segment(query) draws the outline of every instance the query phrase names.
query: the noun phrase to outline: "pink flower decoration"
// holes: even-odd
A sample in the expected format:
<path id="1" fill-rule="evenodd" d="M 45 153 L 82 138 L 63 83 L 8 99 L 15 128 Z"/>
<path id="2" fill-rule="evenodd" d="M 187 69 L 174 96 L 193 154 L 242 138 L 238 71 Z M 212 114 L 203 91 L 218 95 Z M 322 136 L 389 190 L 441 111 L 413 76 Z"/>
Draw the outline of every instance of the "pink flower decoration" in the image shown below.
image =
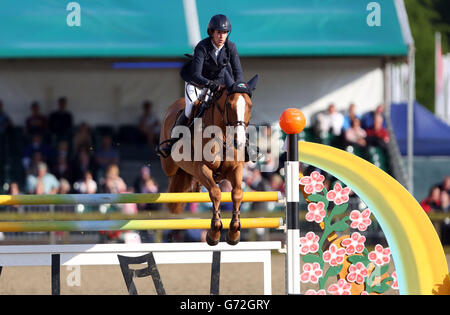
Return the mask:
<path id="1" fill-rule="evenodd" d="M 323 289 L 316 291 L 312 289 L 306 291 L 305 295 L 322 295 L 322 296 L 326 295 L 326 291 Z"/>
<path id="2" fill-rule="evenodd" d="M 309 264 L 311 263 L 306 263 L 303 267 L 303 271 L 304 271 L 300 276 L 300 278 L 301 282 L 305 283 L 309 282 L 314 283 L 318 283 L 318 279 L 323 276 L 322 275 L 323 273 L 321 269 L 320 270 L 320 265 L 317 263 Z"/>
<path id="3" fill-rule="evenodd" d="M 335 244 L 331 244 L 329 250 L 325 251 L 323 254 L 323 260 L 328 263 L 332 266 L 337 266 L 343 263 L 344 261 L 344 256 L 346 252 L 347 251 L 343 248 L 338 248 Z"/>
<path id="4" fill-rule="evenodd" d="M 368 271 L 364 264 L 360 262 L 359 262 L 355 265 L 352 264 L 349 268 L 349 272 L 347 276 L 347 281 L 350 282 L 355 282 L 359 284 L 361 284 L 364 282 L 364 278 L 368 276 Z"/>
<path id="5" fill-rule="evenodd" d="M 304 189 L 307 194 L 311 194 L 315 192 L 322 192 L 322 191 L 324 187 L 323 183 L 325 179 L 325 177 L 318 172 L 316 171 L 315 171 L 310 174 L 310 176 L 303 176 L 300 180 L 300 185 L 304 185 L 305 187 Z"/>
<path id="6" fill-rule="evenodd" d="M 369 253 L 368 257 L 370 261 L 379 266 L 382 266 L 389 263 L 390 261 L 390 256 L 391 252 L 389 248 L 385 248 L 385 249 L 379 244 L 375 245 L 375 250 Z"/>
<path id="7" fill-rule="evenodd" d="M 392 289 L 397 290 L 399 289 L 398 284 L 398 280 L 397 275 L 395 270 L 391 275 L 394 280 L 392 285 L 391 286 Z"/>
<path id="8" fill-rule="evenodd" d="M 336 183 L 333 190 L 331 190 L 327 193 L 326 197 L 329 201 L 333 201 L 336 205 L 340 205 L 346 202 L 348 202 L 349 198 L 348 195 L 350 194 L 351 190 L 349 187 L 343 188 L 342 187 L 339 183 Z"/>
<path id="9" fill-rule="evenodd" d="M 366 291 L 362 291 L 360 295 L 368 295 L 370 294 Z"/>
<path id="10" fill-rule="evenodd" d="M 319 247 L 319 236 L 312 232 L 308 232 L 305 237 L 300 238 L 301 250 L 301 255 L 305 255 L 309 253 L 315 253 L 318 251 Z"/>
<path id="11" fill-rule="evenodd" d="M 341 245 L 345 247 L 347 255 L 352 255 L 356 253 L 362 253 L 365 247 L 364 242 L 365 244 L 366 238 L 359 233 L 357 232 L 353 232 L 350 238 L 344 239 L 341 243 Z"/>
<path id="12" fill-rule="evenodd" d="M 308 207 L 308 212 L 306 215 L 306 220 L 310 222 L 316 221 L 314 222 L 319 223 L 321 223 L 325 217 L 326 216 L 325 205 L 322 201 L 317 203 L 309 203 L 307 209 Z"/>
<path id="13" fill-rule="evenodd" d="M 367 209 L 362 212 L 361 212 L 357 210 L 353 210 L 350 214 L 350 219 L 352 222 L 350 226 L 350 227 L 354 229 L 358 229 L 360 231 L 366 231 L 368 226 L 372 223 L 371 218 L 370 220 L 371 210 Z"/>
<path id="14" fill-rule="evenodd" d="M 328 293 L 332 294 L 333 295 L 351 295 L 351 284 L 349 283 L 344 279 L 340 279 L 336 284 L 331 285 L 328 289 Z"/>

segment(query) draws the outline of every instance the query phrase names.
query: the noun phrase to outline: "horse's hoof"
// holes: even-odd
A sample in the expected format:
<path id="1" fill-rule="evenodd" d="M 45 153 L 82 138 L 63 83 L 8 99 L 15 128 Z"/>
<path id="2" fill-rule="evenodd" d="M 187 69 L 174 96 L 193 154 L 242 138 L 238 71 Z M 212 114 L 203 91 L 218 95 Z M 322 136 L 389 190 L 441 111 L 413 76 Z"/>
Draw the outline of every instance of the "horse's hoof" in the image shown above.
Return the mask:
<path id="1" fill-rule="evenodd" d="M 233 238 L 235 239 L 230 238 L 230 236 L 228 232 L 227 234 L 226 241 L 228 244 L 233 246 L 238 244 L 240 241 L 240 232 L 237 232 L 237 237 Z"/>
<path id="2" fill-rule="evenodd" d="M 210 237 L 208 232 L 206 235 L 206 241 L 209 246 L 215 246 L 219 243 L 220 239 L 220 235 L 219 234 L 219 238 L 215 240 L 211 238 Z"/>

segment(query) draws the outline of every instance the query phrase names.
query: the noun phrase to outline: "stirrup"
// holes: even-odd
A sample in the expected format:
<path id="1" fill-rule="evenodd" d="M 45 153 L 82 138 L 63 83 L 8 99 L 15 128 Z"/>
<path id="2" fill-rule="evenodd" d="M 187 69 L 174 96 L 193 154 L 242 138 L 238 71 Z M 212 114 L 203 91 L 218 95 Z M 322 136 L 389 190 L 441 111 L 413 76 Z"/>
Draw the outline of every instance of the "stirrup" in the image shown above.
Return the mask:
<path id="1" fill-rule="evenodd" d="M 171 155 L 171 150 L 174 144 L 182 138 L 179 137 L 177 138 L 171 138 L 162 142 L 157 146 L 155 150 L 157 155 L 166 158 Z M 181 125 L 185 126 L 189 121 L 189 118 L 186 117 L 183 109 L 177 118 L 172 128 L 172 132 L 176 126 L 181 126 Z"/>
<path id="2" fill-rule="evenodd" d="M 173 146 L 180 138 L 171 138 L 160 143 L 155 149 L 156 153 L 159 156 L 163 156 L 161 157 L 166 158 L 171 155 L 171 150 Z"/>

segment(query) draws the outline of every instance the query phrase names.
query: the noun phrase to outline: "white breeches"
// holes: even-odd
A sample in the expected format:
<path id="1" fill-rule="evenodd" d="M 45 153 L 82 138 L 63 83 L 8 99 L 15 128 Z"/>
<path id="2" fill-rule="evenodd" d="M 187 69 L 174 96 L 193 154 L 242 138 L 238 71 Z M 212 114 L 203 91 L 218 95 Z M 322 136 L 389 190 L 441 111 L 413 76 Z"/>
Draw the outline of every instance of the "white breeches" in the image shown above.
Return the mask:
<path id="1" fill-rule="evenodd" d="M 188 119 L 190 117 L 194 103 L 198 100 L 201 95 L 208 92 L 208 89 L 206 88 L 201 89 L 197 87 L 186 82 L 185 85 L 185 100 L 186 104 L 185 111 L 185 115 Z M 205 100 L 206 101 L 208 100 L 209 96 L 210 95 L 206 95 Z"/>

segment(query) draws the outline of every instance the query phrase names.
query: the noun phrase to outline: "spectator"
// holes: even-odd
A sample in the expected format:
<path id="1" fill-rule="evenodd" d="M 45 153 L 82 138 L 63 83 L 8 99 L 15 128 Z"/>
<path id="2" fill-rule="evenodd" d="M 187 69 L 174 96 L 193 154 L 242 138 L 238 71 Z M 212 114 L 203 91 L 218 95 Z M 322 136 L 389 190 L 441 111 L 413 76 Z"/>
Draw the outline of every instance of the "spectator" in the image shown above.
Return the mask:
<path id="1" fill-rule="evenodd" d="M 441 192 L 441 198 L 442 208 L 444 212 L 446 212 L 450 211 L 450 176 L 446 176 L 440 186 Z"/>
<path id="2" fill-rule="evenodd" d="M 33 134 L 31 143 L 25 147 L 22 161 L 23 165 L 26 170 L 29 170 L 32 159 L 36 152 L 40 153 L 40 158 L 47 163 L 49 162 L 52 155 L 51 149 L 48 145 L 44 143 L 42 134 L 38 133 Z"/>
<path id="3" fill-rule="evenodd" d="M 446 193 L 450 195 L 450 176 L 446 176 L 440 186 L 441 190 L 446 192 Z"/>
<path id="4" fill-rule="evenodd" d="M 71 186 L 67 179 L 63 178 L 60 178 L 59 181 L 59 188 L 58 193 L 61 194 L 69 194 L 71 190 Z"/>
<path id="5" fill-rule="evenodd" d="M 97 184 L 93 178 L 92 174 L 89 170 L 85 170 L 83 178 L 75 182 L 73 187 L 76 193 L 85 194 L 95 194 L 97 191 Z"/>
<path id="6" fill-rule="evenodd" d="M 278 191 L 282 193 L 283 195 L 285 192 L 284 181 L 281 175 L 274 173 L 275 174 L 271 174 L 269 182 L 271 191 Z"/>
<path id="7" fill-rule="evenodd" d="M 430 190 L 428 195 L 425 199 L 420 202 L 420 204 L 425 211 L 425 212 L 429 213 L 435 211 L 443 211 L 447 212 L 449 209 L 449 203 L 448 198 L 445 198 L 440 189 L 439 186 L 435 185 Z M 443 200 L 445 204 L 442 203 Z"/>
<path id="8" fill-rule="evenodd" d="M 160 131 L 160 122 L 153 113 L 153 102 L 148 100 L 147 100 L 142 103 L 143 113 L 139 122 L 139 128 L 142 134 L 146 137 L 148 145 L 153 148 L 156 139 L 158 139 Z"/>
<path id="9" fill-rule="evenodd" d="M 142 166 L 140 169 L 140 175 L 139 175 L 134 182 L 134 191 L 137 193 L 143 193 L 143 192 L 145 189 L 146 181 L 149 179 L 151 179 L 149 167 L 145 166 Z"/>
<path id="10" fill-rule="evenodd" d="M 351 128 L 351 124 L 354 118 L 355 119 L 361 119 L 359 115 L 356 114 L 355 108 L 356 108 L 354 104 L 350 104 L 346 115 L 344 115 L 343 131 L 345 131 L 350 128 Z"/>
<path id="11" fill-rule="evenodd" d="M 138 212 L 138 208 L 136 203 L 129 203 L 125 204 L 122 204 L 122 213 L 130 215 L 137 214 Z M 134 193 L 134 188 L 132 187 L 128 187 L 128 189 L 123 193 Z"/>
<path id="12" fill-rule="evenodd" d="M 72 114 L 67 110 L 67 101 L 66 97 L 60 97 L 58 100 L 58 109 L 50 114 L 49 119 L 49 127 L 52 134 L 56 135 L 58 140 L 63 139 L 69 139 L 71 136 L 73 124 Z"/>
<path id="13" fill-rule="evenodd" d="M 47 172 L 47 166 L 44 162 L 40 162 L 37 167 L 37 177 L 31 174 L 27 176 L 26 183 L 26 191 L 30 194 L 57 194 L 59 187 L 59 183 L 55 176 Z"/>
<path id="14" fill-rule="evenodd" d="M 92 138 L 91 131 L 87 123 L 86 122 L 82 122 L 78 128 L 74 136 L 73 141 L 73 149 L 75 154 L 79 153 L 82 149 L 91 150 L 92 148 Z"/>
<path id="15" fill-rule="evenodd" d="M 98 168 L 98 178 L 102 177 L 106 169 L 111 165 L 119 163 L 119 151 L 112 147 L 112 137 L 106 134 L 102 136 L 102 140 L 101 147 L 95 154 L 95 158 L 96 164 Z"/>
<path id="16" fill-rule="evenodd" d="M 48 130 L 48 121 L 46 117 L 40 113 L 40 108 L 39 103 L 35 101 L 31 104 L 31 108 L 32 114 L 26 120 L 26 130 L 29 136 L 30 135 L 39 134 L 44 136 L 47 134 Z"/>
<path id="17" fill-rule="evenodd" d="M 59 179 L 62 177 L 65 178 L 70 178 L 71 174 L 70 170 L 69 155 L 69 146 L 67 141 L 66 140 L 62 140 L 58 142 L 58 147 L 53 160 L 51 169 L 53 174 Z"/>
<path id="18" fill-rule="evenodd" d="M 78 153 L 72 161 L 70 169 L 71 169 L 71 182 L 75 182 L 83 179 L 86 172 L 94 172 L 95 168 L 95 163 L 93 158 L 88 149 L 82 148 Z"/>
<path id="19" fill-rule="evenodd" d="M 374 123 L 373 128 L 367 130 L 367 141 L 368 145 L 372 145 L 380 147 L 386 150 L 387 149 L 387 145 L 390 141 L 390 137 L 389 133 L 385 127 L 383 127 L 383 122 L 384 120 L 382 115 L 380 114 L 375 114 L 374 119 Z"/>
<path id="20" fill-rule="evenodd" d="M 3 103 L 0 99 L 0 135 L 6 133 L 9 128 L 12 127 L 12 123 L 8 115 L 4 112 Z"/>
<path id="21" fill-rule="evenodd" d="M 112 164 L 107 168 L 101 189 L 103 191 L 101 192 L 115 194 L 123 193 L 127 190 L 127 186 L 123 180 L 119 175 L 119 169 L 117 165 L 115 164 Z"/>
<path id="22" fill-rule="evenodd" d="M 134 191 L 137 193 L 157 193 L 159 189 L 156 181 L 152 178 L 150 174 L 150 170 L 147 166 L 143 166 L 140 170 L 140 176 L 135 180 L 134 185 Z M 160 207 L 156 204 L 139 204 L 139 210 L 158 210 Z"/>
<path id="23" fill-rule="evenodd" d="M 20 185 L 16 182 L 11 182 L 9 185 L 9 187 L 7 193 L 10 195 L 19 195 L 21 194 L 19 186 Z M 2 207 L 5 211 L 20 212 L 22 212 L 24 206 L 14 205 L 7 205 L 9 206 Z"/>
<path id="24" fill-rule="evenodd" d="M 249 169 L 249 173 L 248 174 L 245 178 L 245 183 L 251 190 L 256 191 L 269 191 L 270 189 L 270 185 L 268 181 L 268 180 L 263 177 L 262 176 L 260 170 L 257 168 L 252 168 L 254 169 Z M 266 210 L 268 206 L 266 202 L 253 202 L 251 208 L 251 210 L 256 210 L 254 211 L 262 210 Z"/>
<path id="25" fill-rule="evenodd" d="M 375 110 L 367 113 L 362 116 L 361 120 L 361 124 L 364 129 L 372 129 L 374 126 L 375 116 L 380 114 L 383 118 L 383 127 L 387 129 L 386 123 L 384 117 L 385 107 L 381 104 L 377 106 Z"/>
<path id="26" fill-rule="evenodd" d="M 17 195 L 21 194 L 19 186 L 17 182 L 11 182 L 11 184 L 9 186 L 8 194 L 11 195 Z"/>
<path id="27" fill-rule="evenodd" d="M 358 118 L 354 118 L 351 122 L 351 127 L 346 130 L 345 133 L 345 139 L 348 144 L 357 147 L 362 148 L 366 147 L 367 142 L 366 141 L 367 134 L 365 130 L 361 128 L 360 121 Z"/>
<path id="28" fill-rule="evenodd" d="M 334 104 L 329 104 L 327 111 L 319 113 L 317 116 L 317 121 L 316 130 L 321 137 L 322 138 L 326 137 L 330 132 L 336 136 L 340 136 L 342 129 L 344 121 L 344 117 L 341 113 L 337 112 Z"/>

